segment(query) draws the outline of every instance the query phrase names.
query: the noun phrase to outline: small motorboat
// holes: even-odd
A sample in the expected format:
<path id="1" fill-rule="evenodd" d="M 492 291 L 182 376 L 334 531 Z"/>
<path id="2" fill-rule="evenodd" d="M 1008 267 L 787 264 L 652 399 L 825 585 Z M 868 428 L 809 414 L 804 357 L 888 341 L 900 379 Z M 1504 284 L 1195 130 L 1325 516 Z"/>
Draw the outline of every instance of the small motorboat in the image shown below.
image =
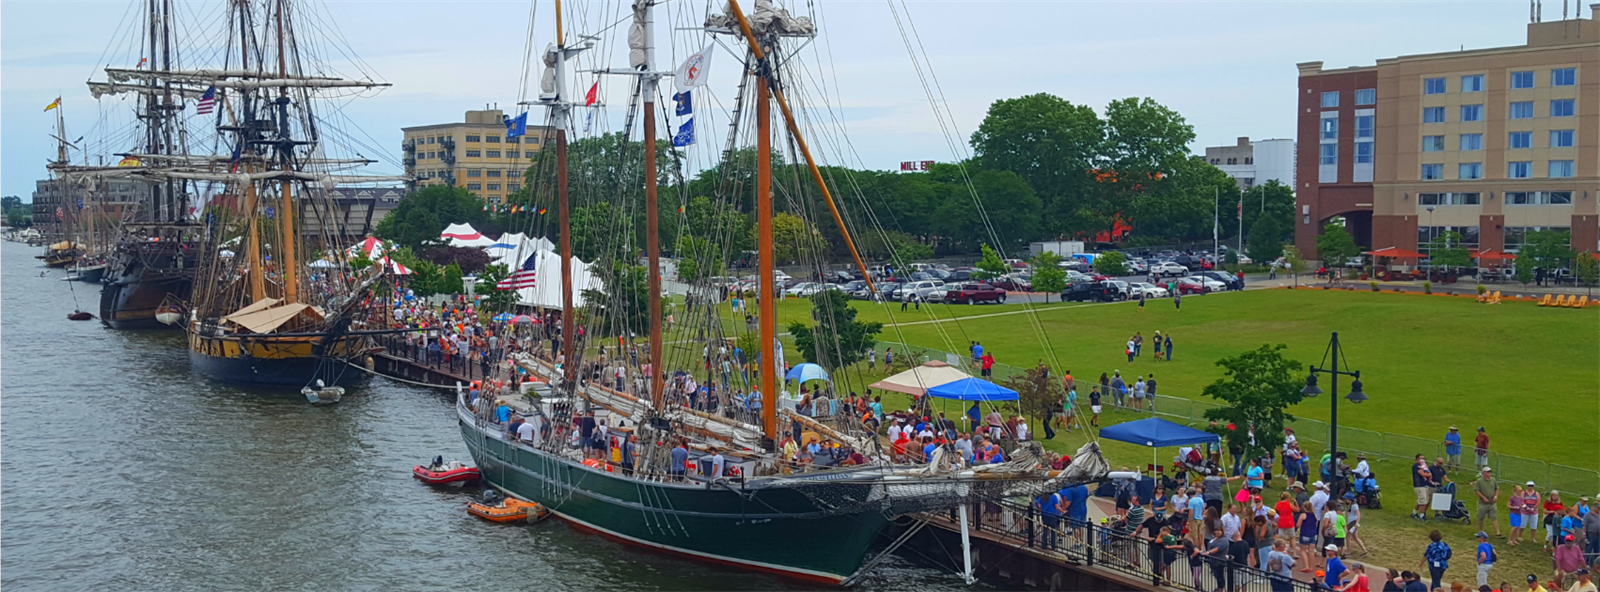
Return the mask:
<path id="1" fill-rule="evenodd" d="M 469 514 L 494 522 L 505 523 L 527 520 L 538 521 L 548 516 L 548 511 L 540 504 L 512 498 L 502 498 L 498 490 L 492 490 L 484 491 L 484 502 L 471 502 L 467 504 Z"/>
<path id="2" fill-rule="evenodd" d="M 413 467 L 413 476 L 431 485 L 437 485 L 478 480 L 480 474 L 478 469 L 453 460 L 448 463 L 443 462 L 442 457 L 436 457 L 429 466 L 418 465 Z"/>
<path id="3" fill-rule="evenodd" d="M 327 387 L 323 381 L 319 379 L 316 382 L 316 389 L 309 386 L 303 388 L 301 392 L 311 404 L 320 405 L 339 403 L 345 390 L 341 387 L 337 386 Z"/>
<path id="4" fill-rule="evenodd" d="M 69 320 L 78 321 L 84 321 L 91 320 L 95 317 L 93 314 L 79 310 L 66 316 Z"/>

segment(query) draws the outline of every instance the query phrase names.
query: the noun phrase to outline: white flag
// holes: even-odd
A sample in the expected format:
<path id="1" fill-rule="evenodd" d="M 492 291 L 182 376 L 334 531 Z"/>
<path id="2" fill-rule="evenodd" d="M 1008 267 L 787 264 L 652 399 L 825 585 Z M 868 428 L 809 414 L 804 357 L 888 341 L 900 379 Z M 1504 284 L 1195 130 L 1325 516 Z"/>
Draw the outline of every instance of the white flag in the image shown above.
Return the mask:
<path id="1" fill-rule="evenodd" d="M 695 87 L 704 86 L 709 72 L 709 66 L 715 45 L 708 45 L 701 51 L 688 57 L 686 61 L 676 70 L 674 78 L 675 87 L 678 92 L 683 92 Z"/>

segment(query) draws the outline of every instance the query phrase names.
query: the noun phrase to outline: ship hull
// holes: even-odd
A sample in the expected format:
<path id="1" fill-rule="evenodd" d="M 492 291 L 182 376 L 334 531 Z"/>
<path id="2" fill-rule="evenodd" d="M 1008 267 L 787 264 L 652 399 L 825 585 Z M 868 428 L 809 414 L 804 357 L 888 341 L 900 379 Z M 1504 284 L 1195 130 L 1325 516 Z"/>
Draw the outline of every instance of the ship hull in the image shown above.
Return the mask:
<path id="1" fill-rule="evenodd" d="M 869 510 L 853 513 L 836 513 L 825 510 L 796 487 L 746 489 L 734 482 L 728 488 L 634 480 L 526 446 L 507 442 L 492 429 L 479 430 L 469 415 L 461 415 L 460 424 L 463 437 L 484 481 L 515 496 L 542 504 L 556 516 L 579 528 L 631 545 L 702 561 L 836 585 L 859 570 L 888 520 L 882 511 Z M 848 494 L 865 500 L 873 484 L 828 484 L 828 488 L 857 488 Z"/>
<path id="2" fill-rule="evenodd" d="M 215 380 L 239 384 L 305 387 L 320 379 L 329 385 L 351 386 L 360 381 L 365 373 L 347 366 L 343 360 L 358 353 L 360 339 L 348 338 L 337 340 L 330 349 L 335 353 L 348 355 L 317 356 L 314 351 L 316 338 L 284 338 L 258 337 L 242 344 L 238 338 L 200 337 L 191 334 L 189 338 L 191 367 L 195 372 Z"/>
<path id="3" fill-rule="evenodd" d="M 187 302 L 191 297 L 195 263 L 193 254 L 196 250 L 192 243 L 127 241 L 118 247 L 115 259 L 106 272 L 107 281 L 102 290 L 99 316 L 106 325 L 116 330 L 153 330 L 182 328 L 161 323 L 155 319 L 159 308 L 168 301 Z"/>

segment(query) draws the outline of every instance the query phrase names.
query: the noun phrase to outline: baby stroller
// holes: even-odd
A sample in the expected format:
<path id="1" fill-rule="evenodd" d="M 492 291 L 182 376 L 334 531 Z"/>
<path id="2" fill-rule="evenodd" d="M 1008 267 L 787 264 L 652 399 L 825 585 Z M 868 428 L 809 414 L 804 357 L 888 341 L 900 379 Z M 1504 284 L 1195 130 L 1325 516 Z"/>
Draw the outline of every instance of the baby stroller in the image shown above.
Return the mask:
<path id="1" fill-rule="evenodd" d="M 1380 489 L 1374 477 L 1369 476 L 1365 478 L 1356 477 L 1352 479 L 1351 486 L 1342 496 L 1346 501 L 1351 501 L 1367 509 L 1382 509 L 1380 497 Z"/>
<path id="2" fill-rule="evenodd" d="M 1435 492 L 1434 508 L 1441 506 L 1439 496 L 1448 496 L 1449 501 L 1447 510 L 1441 511 L 1435 510 L 1435 520 L 1446 521 L 1460 520 L 1465 524 L 1471 524 L 1472 520 L 1471 515 L 1464 502 L 1460 501 L 1456 495 L 1456 484 L 1451 481 Z"/>

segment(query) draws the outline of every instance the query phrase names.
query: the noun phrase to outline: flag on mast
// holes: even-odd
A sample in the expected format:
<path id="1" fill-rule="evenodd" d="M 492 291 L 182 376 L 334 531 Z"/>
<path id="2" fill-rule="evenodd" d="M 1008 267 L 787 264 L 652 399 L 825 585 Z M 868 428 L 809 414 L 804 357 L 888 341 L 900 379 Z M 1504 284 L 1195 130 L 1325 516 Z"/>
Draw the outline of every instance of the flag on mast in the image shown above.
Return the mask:
<path id="1" fill-rule="evenodd" d="M 597 101 L 598 87 L 598 82 L 595 82 L 587 92 L 584 105 L 589 106 L 595 105 Z"/>
<path id="2" fill-rule="evenodd" d="M 531 288 L 536 286 L 536 264 L 538 253 L 536 252 L 527 258 L 517 271 L 496 284 L 496 288 L 501 290 Z"/>
<path id="3" fill-rule="evenodd" d="M 686 91 L 673 94 L 673 99 L 675 103 L 675 116 L 686 116 L 691 115 L 693 110 L 692 103 L 691 91 Z"/>
<path id="4" fill-rule="evenodd" d="M 60 107 L 62 100 L 59 96 L 43 110 L 47 111 Z"/>
<path id="5" fill-rule="evenodd" d="M 506 118 L 504 121 L 507 129 L 506 138 L 520 137 L 526 134 L 527 113 L 525 111 L 514 118 Z"/>
<path id="6" fill-rule="evenodd" d="M 686 147 L 695 143 L 693 123 L 692 117 L 682 125 L 672 139 L 674 147 Z"/>
<path id="7" fill-rule="evenodd" d="M 715 46 L 709 45 L 697 53 L 689 56 L 683 64 L 679 66 L 675 73 L 674 80 L 676 91 L 681 92 L 706 84 L 706 78 L 709 72 L 709 66 Z"/>
<path id="8" fill-rule="evenodd" d="M 214 111 L 216 96 L 216 86 L 210 86 L 204 93 L 199 100 L 197 104 L 197 114 L 203 115 L 210 114 Z"/>

